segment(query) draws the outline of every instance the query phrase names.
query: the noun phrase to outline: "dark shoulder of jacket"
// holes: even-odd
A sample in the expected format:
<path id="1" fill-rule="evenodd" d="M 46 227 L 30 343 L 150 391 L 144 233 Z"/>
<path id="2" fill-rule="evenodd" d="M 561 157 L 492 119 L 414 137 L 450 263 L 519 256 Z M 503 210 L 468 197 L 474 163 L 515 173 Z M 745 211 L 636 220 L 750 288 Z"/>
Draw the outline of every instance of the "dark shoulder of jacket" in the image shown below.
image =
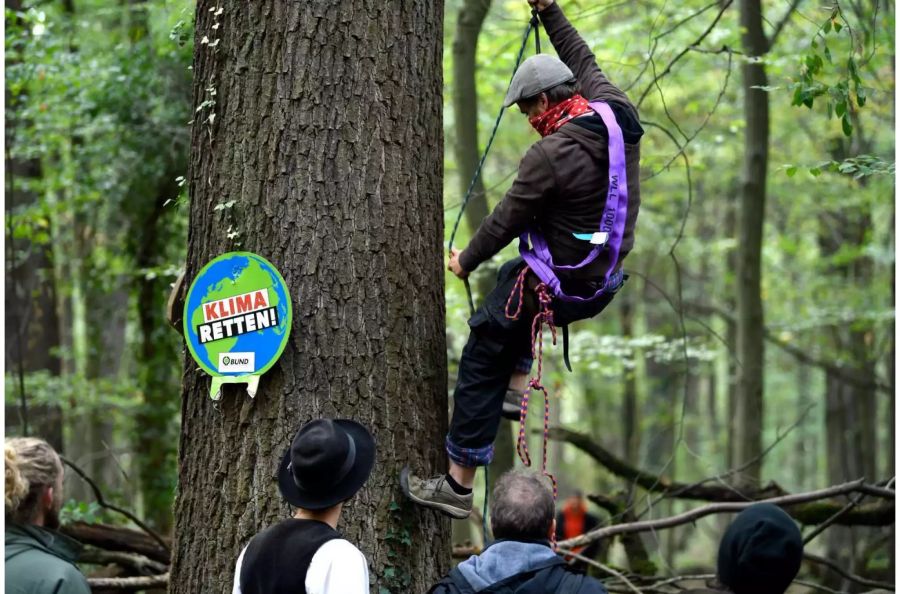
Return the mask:
<path id="1" fill-rule="evenodd" d="M 608 594 L 602 583 L 592 577 L 564 568 L 565 572 L 565 576 L 561 581 L 557 590 L 557 594 Z"/>
<path id="2" fill-rule="evenodd" d="M 445 577 L 434 585 L 426 594 L 472 594 L 473 590 L 459 570 L 455 566 Z"/>
<path id="3" fill-rule="evenodd" d="M 458 590 L 454 587 L 452 582 L 448 581 L 448 578 L 445 578 L 440 581 L 436 583 L 428 590 L 426 594 L 457 594 Z"/>

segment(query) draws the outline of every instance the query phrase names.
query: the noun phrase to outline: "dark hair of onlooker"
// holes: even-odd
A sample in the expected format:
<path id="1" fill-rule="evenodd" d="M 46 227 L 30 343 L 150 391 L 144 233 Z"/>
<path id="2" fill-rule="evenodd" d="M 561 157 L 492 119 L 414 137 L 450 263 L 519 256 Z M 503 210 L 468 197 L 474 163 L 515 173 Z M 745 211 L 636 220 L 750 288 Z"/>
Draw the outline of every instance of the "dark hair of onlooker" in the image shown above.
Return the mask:
<path id="1" fill-rule="evenodd" d="M 573 80 L 562 83 L 542 92 L 547 98 L 549 106 L 553 106 L 581 92 L 581 88 L 580 84 L 577 80 Z M 539 100 L 540 94 L 523 99 L 518 103 L 527 109 L 533 105 Z"/>
<path id="2" fill-rule="evenodd" d="M 517 471 L 510 471 L 500 477 L 494 489 L 491 504 L 491 527 L 495 539 L 522 540 L 546 540 L 554 518 L 555 508 L 552 493 L 538 476 Z"/>

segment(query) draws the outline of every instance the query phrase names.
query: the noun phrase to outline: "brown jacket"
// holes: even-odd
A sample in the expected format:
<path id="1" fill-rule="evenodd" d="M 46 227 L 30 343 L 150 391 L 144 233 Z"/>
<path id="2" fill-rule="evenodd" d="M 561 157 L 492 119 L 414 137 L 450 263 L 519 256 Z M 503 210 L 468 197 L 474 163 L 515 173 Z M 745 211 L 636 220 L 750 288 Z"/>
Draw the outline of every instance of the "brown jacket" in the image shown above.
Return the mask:
<path id="1" fill-rule="evenodd" d="M 576 264 L 585 258 L 593 246 L 587 242 L 574 238 L 571 233 L 592 233 L 598 230 L 607 192 L 609 175 L 607 138 L 571 122 L 532 145 L 520 162 L 517 178 L 504 198 L 482 223 L 460 258 L 460 265 L 469 272 L 498 252 L 532 225 L 546 237 L 555 264 Z M 619 103 L 638 113 L 625 94 L 611 83 L 600 70 L 590 49 L 555 2 L 539 14 L 546 31 L 561 60 L 573 71 L 581 85 L 583 94 L 587 99 Z M 628 209 L 623 242 L 619 258 L 620 263 L 634 246 L 634 229 L 640 203 L 639 180 L 639 144 L 626 144 L 626 169 L 628 193 Z M 593 263 L 581 269 L 561 274 L 559 278 L 596 279 L 602 276 L 610 264 L 605 250 Z"/>

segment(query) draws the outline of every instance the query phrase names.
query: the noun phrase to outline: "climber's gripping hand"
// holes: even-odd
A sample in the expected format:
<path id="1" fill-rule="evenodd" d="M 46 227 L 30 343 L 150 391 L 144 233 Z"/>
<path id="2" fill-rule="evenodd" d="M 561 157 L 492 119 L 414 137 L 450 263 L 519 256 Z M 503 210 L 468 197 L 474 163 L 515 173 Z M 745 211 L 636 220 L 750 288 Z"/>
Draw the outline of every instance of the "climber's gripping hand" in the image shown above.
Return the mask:
<path id="1" fill-rule="evenodd" d="M 462 251 L 451 247 L 451 249 L 448 266 L 448 269 L 461 279 L 466 279 L 470 273 L 463 269 L 459 261 L 459 256 Z"/>

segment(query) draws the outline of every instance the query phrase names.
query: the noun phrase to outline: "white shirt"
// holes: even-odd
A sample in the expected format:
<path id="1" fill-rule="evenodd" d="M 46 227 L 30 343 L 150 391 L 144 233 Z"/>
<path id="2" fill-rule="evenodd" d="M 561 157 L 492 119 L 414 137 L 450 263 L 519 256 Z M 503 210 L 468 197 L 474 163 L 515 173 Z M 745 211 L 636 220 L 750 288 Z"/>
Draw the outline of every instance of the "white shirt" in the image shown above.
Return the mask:
<path id="1" fill-rule="evenodd" d="M 306 594 L 369 594 L 369 579 L 367 562 L 363 554 L 349 541 L 342 539 L 334 539 L 325 543 L 317 550 L 312 559 L 305 580 Z M 246 551 L 246 546 L 239 555 L 236 565 L 232 594 L 242 594 L 240 587 L 240 576 L 243 558 Z"/>

